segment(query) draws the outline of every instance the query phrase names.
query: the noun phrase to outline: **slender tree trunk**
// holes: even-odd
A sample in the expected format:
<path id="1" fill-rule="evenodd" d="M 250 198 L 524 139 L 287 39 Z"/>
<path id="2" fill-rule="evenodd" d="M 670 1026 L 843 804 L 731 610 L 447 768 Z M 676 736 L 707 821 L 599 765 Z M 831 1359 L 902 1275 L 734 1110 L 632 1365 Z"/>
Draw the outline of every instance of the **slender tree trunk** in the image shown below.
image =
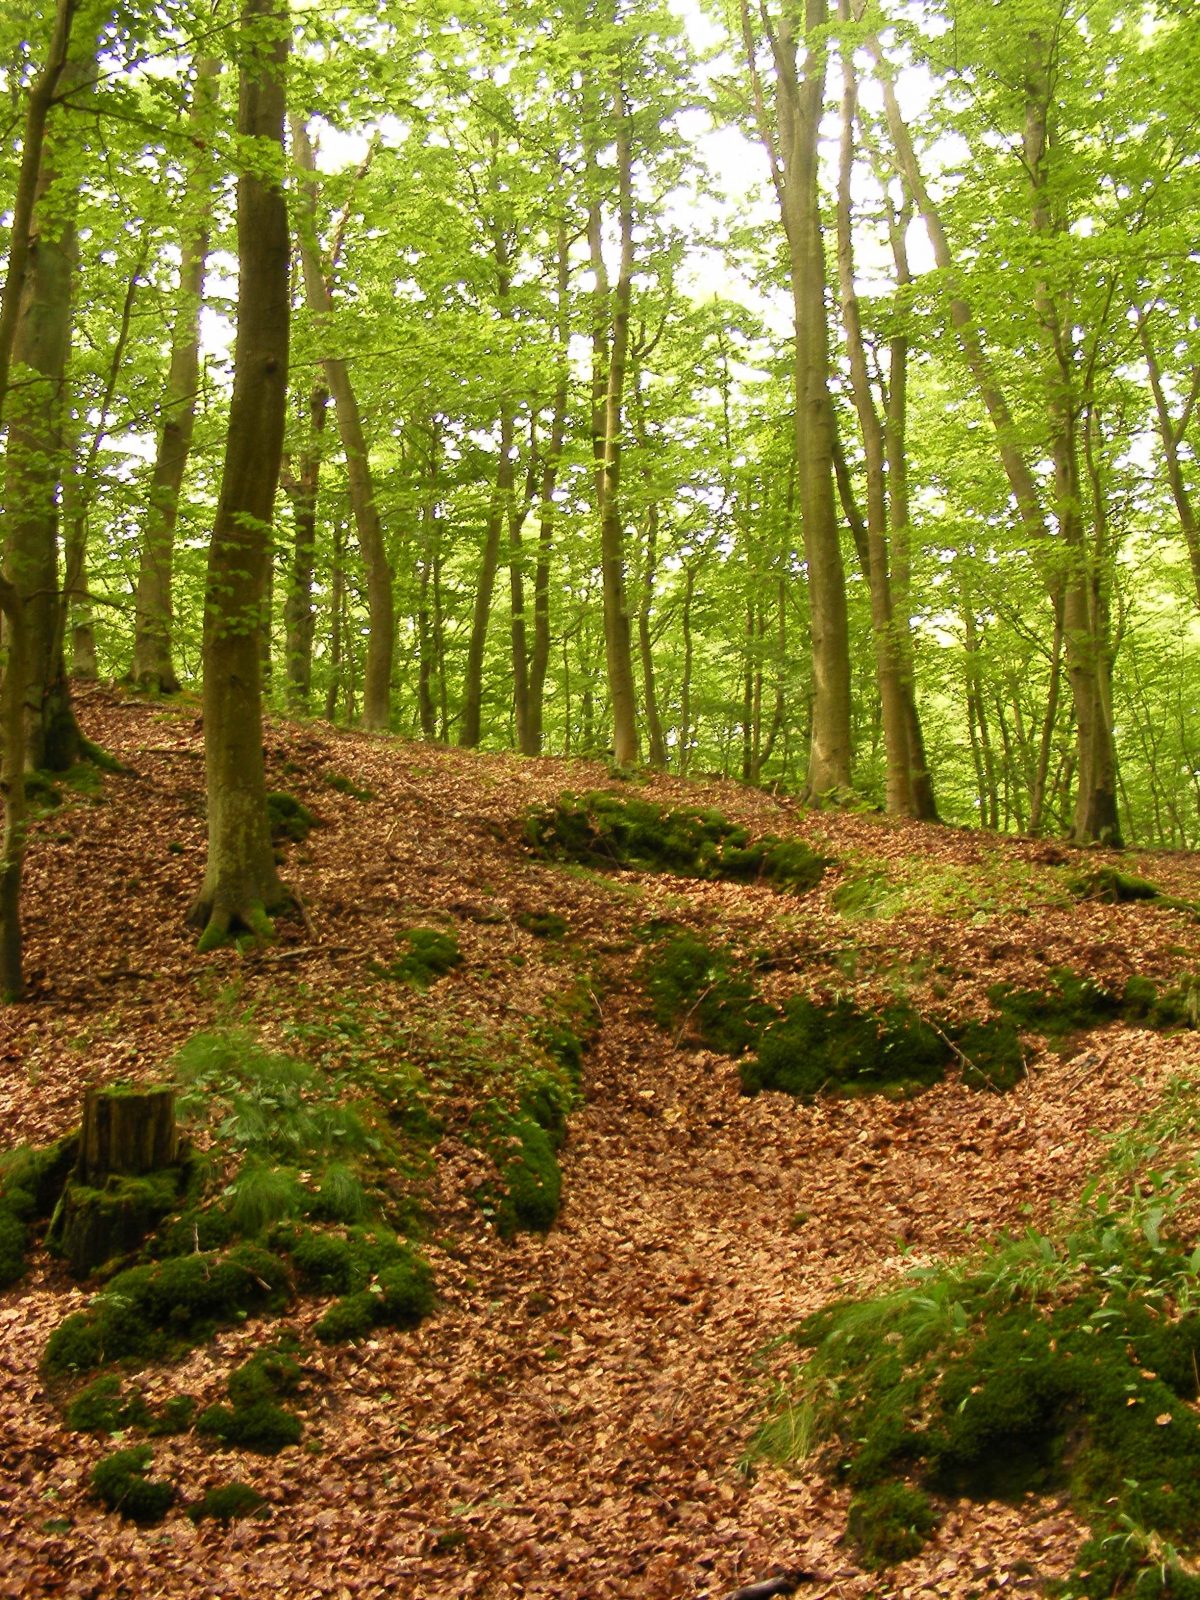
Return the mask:
<path id="1" fill-rule="evenodd" d="M 282 186 L 256 161 L 255 169 L 242 171 L 238 183 L 239 279 L 233 389 L 221 489 L 209 555 L 204 627 L 204 710 L 209 844 L 205 878 L 189 919 L 202 929 L 200 949 L 210 949 L 241 928 L 262 939 L 271 935 L 270 913 L 287 900 L 275 864 L 268 823 L 262 737 L 259 628 L 271 550 L 270 531 L 282 455 L 287 399 L 290 304 L 288 217 Z M 287 0 L 245 0 L 241 18 L 242 58 L 238 132 L 247 147 L 261 151 L 273 146 L 282 166 L 288 26 Z"/>
<path id="2" fill-rule="evenodd" d="M 551 645 L 550 620 L 550 580 L 554 541 L 554 498 L 565 439 L 570 377 L 570 241 L 565 220 L 559 220 L 556 257 L 557 288 L 556 301 L 558 364 L 549 435 L 544 448 L 540 490 L 537 556 L 534 580 L 534 636 L 529 665 L 529 722 L 532 753 L 539 753 L 543 749 L 545 688 Z"/>
<path id="3" fill-rule="evenodd" d="M 600 135 L 593 118 L 585 119 L 584 137 L 590 148 L 588 162 L 592 194 L 588 227 L 591 262 L 596 282 L 593 351 L 593 445 L 596 501 L 599 512 L 605 653 L 609 692 L 612 704 L 614 761 L 621 767 L 635 765 L 639 757 L 631 631 L 626 592 L 625 557 L 620 498 L 624 390 L 629 346 L 629 324 L 634 262 L 633 159 L 631 119 L 624 85 L 618 80 L 613 97 L 620 253 L 617 281 L 610 290 L 602 250 L 602 220 L 595 145 Z"/>
<path id="4" fill-rule="evenodd" d="M 681 776 L 687 776 L 691 760 L 692 730 L 691 695 L 694 657 L 694 649 L 692 627 L 692 614 L 695 580 L 695 568 L 690 562 L 685 568 L 685 590 L 681 622 L 683 642 L 683 665 L 680 693 L 680 726 L 678 767 Z"/>
<path id="5" fill-rule="evenodd" d="M 343 625 L 345 602 L 345 571 L 344 564 L 345 542 L 341 518 L 333 522 L 333 550 L 331 567 L 330 626 L 330 679 L 327 687 L 324 712 L 325 720 L 331 722 L 336 721 L 339 698 L 341 692 L 344 655 Z"/>
<path id="6" fill-rule="evenodd" d="M 356 394 L 345 358 L 327 354 L 322 361 L 327 386 L 332 396 L 346 464 L 351 506 L 366 577 L 369 628 L 363 692 L 363 727 L 381 732 L 389 728 L 391 715 L 391 680 L 395 642 L 394 577 L 388 557 L 378 510 L 373 474 Z M 290 121 L 293 148 L 298 166 L 307 176 L 302 190 L 299 235 L 301 265 L 307 305 L 320 327 L 327 323 L 333 311 L 333 296 L 320 255 L 317 226 L 317 188 L 313 153 L 304 122 L 295 116 Z"/>
<path id="7" fill-rule="evenodd" d="M 744 42 L 751 71 L 759 132 L 767 149 L 788 246 L 795 326 L 796 452 L 804 549 L 808 575 L 813 686 L 812 717 L 807 791 L 811 799 L 834 798 L 850 790 L 852 757 L 849 628 L 835 492 L 835 428 L 829 385 L 830 365 L 818 164 L 819 137 L 828 61 L 828 0 L 807 0 L 793 13 L 785 10 L 770 38 L 775 70 L 775 117 L 770 117 L 757 65 L 750 0 L 742 0 L 741 13 Z M 801 70 L 798 46 L 805 45 Z"/>
<path id="8" fill-rule="evenodd" d="M 1200 392 L 1200 366 L 1194 368 L 1188 398 L 1178 422 L 1173 418 L 1164 385 L 1161 366 L 1151 336 L 1149 317 L 1139 306 L 1135 311 L 1143 354 L 1146 362 L 1168 483 L 1187 550 L 1197 602 L 1200 605 L 1200 526 L 1193 498 L 1186 480 L 1182 455 L 1187 427 Z"/>
<path id="9" fill-rule="evenodd" d="M 515 430 L 514 417 L 510 403 L 502 400 L 500 419 L 500 449 L 495 487 L 490 501 L 475 585 L 475 596 L 465 675 L 463 708 L 458 743 L 464 749 L 478 746 L 482 729 L 483 669 L 489 618 L 500 556 L 500 542 L 513 489 L 515 468 L 512 456 Z"/>
<path id="10" fill-rule="evenodd" d="M 190 116 L 194 144 L 203 153 L 194 156 L 183 200 L 184 222 L 170 361 L 163 396 L 161 425 L 144 518 L 135 600 L 134 652 L 130 676 L 136 686 L 167 695 L 179 691 L 172 650 L 172 580 L 179 499 L 193 438 L 200 369 L 200 331 L 215 182 L 210 148 L 213 113 L 218 94 L 219 60 L 210 57 L 199 62 Z"/>
<path id="11" fill-rule="evenodd" d="M 292 556 L 284 608 L 286 693 L 289 711 L 298 716 L 307 713 L 310 701 L 315 617 L 313 594 L 316 558 L 317 511 L 322 442 L 328 410 L 329 393 L 322 385 L 315 385 L 308 396 L 307 434 L 294 472 L 286 457 L 281 477 L 292 507 L 293 523 Z"/>

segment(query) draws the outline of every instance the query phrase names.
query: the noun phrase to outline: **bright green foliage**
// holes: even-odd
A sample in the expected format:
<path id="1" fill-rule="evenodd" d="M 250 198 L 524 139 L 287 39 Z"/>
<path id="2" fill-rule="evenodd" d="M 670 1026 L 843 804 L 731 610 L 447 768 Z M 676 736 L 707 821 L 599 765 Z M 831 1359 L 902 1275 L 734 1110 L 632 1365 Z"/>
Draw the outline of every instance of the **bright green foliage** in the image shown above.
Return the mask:
<path id="1" fill-rule="evenodd" d="M 397 933 L 397 942 L 402 950 L 398 960 L 379 969 L 381 974 L 423 990 L 462 963 L 462 957 L 456 934 L 451 930 L 428 928 L 414 928 Z"/>
<path id="2" fill-rule="evenodd" d="M 91 1493 L 108 1508 L 141 1524 L 152 1524 L 161 1521 L 177 1498 L 174 1486 L 162 1480 L 154 1480 L 148 1476 L 153 1458 L 152 1448 L 146 1444 L 115 1452 L 95 1464 L 90 1477 Z"/>
<path id="3" fill-rule="evenodd" d="M 806 1099 L 826 1091 L 849 1095 L 871 1092 L 908 1093 L 941 1080 L 953 1055 L 945 1038 L 909 1006 L 897 1002 L 877 1014 L 861 1011 L 843 997 L 824 1007 L 800 996 L 788 1002 L 784 1017 L 764 1030 L 755 1056 L 743 1062 L 740 1075 L 747 1094 L 775 1088 Z"/>
<path id="4" fill-rule="evenodd" d="M 279 1258 L 253 1245 L 242 1244 L 224 1254 L 204 1253 L 169 1258 L 159 1264 L 134 1267 L 114 1277 L 83 1311 L 70 1315 L 51 1335 L 42 1364 L 46 1374 L 60 1375 L 89 1370 L 126 1357 L 161 1357 L 175 1348 L 203 1342 L 217 1324 L 235 1322 L 264 1307 L 284 1303 L 291 1290 L 290 1277 Z"/>
<path id="5" fill-rule="evenodd" d="M 199 1501 L 188 1507 L 187 1514 L 195 1523 L 209 1518 L 223 1523 L 260 1514 L 267 1503 L 264 1497 L 252 1487 L 238 1481 L 234 1481 L 207 1491 Z"/>
<path id="6" fill-rule="evenodd" d="M 520 1231 L 547 1232 L 557 1217 L 561 1196 L 561 1175 L 550 1135 L 526 1113 L 513 1114 L 494 1100 L 475 1117 L 480 1144 L 492 1156 L 497 1168 L 497 1182 L 485 1185 L 478 1198 L 502 1237 L 510 1238 Z"/>
<path id="7" fill-rule="evenodd" d="M 656 1022 L 680 1033 L 691 1033 L 710 1049 L 736 1056 L 751 1046 L 773 1013 L 755 998 L 754 980 L 736 966 L 734 954 L 729 949 L 710 946 L 694 935 L 684 933 L 649 951 L 640 971 Z"/>
<path id="8" fill-rule="evenodd" d="M 225 1205 L 226 1214 L 233 1230 L 246 1238 L 257 1238 L 273 1223 L 301 1215 L 310 1198 L 293 1171 L 273 1165 L 270 1161 L 250 1155 L 244 1160 L 226 1196 Z"/>
<path id="9" fill-rule="evenodd" d="M 286 841 L 304 842 L 316 821 L 311 813 L 296 797 L 280 792 L 272 792 L 267 795 L 267 808 L 271 837 L 276 844 Z"/>
<path id="10" fill-rule="evenodd" d="M 849 1507 L 847 1528 L 864 1565 L 870 1569 L 879 1569 L 918 1554 L 929 1535 L 937 1524 L 938 1518 L 925 1494 L 904 1484 L 890 1483 L 858 1493 Z"/>
<path id="11" fill-rule="evenodd" d="M 565 793 L 555 806 L 529 813 L 524 829 L 528 842 L 550 859 L 580 862 L 593 867 L 672 872 L 682 876 L 768 882 L 780 890 L 801 893 L 817 885 L 828 863 L 802 843 L 769 837 L 751 843 L 748 830 L 711 810 L 670 810 L 650 801 L 593 793 L 579 798 Z"/>
<path id="12" fill-rule="evenodd" d="M 347 1224 L 360 1223 L 366 1219 L 369 1207 L 365 1190 L 361 1182 L 351 1169 L 339 1163 L 332 1163 L 322 1174 L 317 1194 L 307 1205 L 307 1214 L 318 1220 Z"/>
<path id="13" fill-rule="evenodd" d="M 832 904 L 841 915 L 851 920 L 866 920 L 889 917 L 903 904 L 906 893 L 904 886 L 895 883 L 886 873 L 874 871 L 846 878 L 832 894 Z"/>

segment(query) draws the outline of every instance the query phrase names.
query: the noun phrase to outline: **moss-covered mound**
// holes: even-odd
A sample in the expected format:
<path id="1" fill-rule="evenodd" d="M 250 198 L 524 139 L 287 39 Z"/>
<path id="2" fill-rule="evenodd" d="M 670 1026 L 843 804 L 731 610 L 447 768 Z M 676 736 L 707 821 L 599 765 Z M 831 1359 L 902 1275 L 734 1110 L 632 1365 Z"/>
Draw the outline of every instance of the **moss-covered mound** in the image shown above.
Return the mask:
<path id="1" fill-rule="evenodd" d="M 801 893 L 817 886 L 828 862 L 801 842 L 769 836 L 752 842 L 748 830 L 713 810 L 671 809 L 650 801 L 596 792 L 579 797 L 564 793 L 555 805 L 530 812 L 525 822 L 525 838 L 539 853 L 552 859 L 578 862 L 595 868 L 671 872 L 681 876 L 749 882 L 761 880 L 780 890 Z"/>
<path id="2" fill-rule="evenodd" d="M 187 1508 L 187 1515 L 195 1522 L 211 1519 L 226 1523 L 238 1519 L 263 1515 L 267 1503 L 265 1498 L 250 1486 L 236 1480 L 208 1490 L 201 1499 Z"/>
<path id="3" fill-rule="evenodd" d="M 680 933 L 652 947 L 644 959 L 639 973 L 657 1023 L 679 1035 L 685 1034 L 713 1050 L 735 1056 L 750 1048 L 774 1013 L 756 997 L 753 973 L 738 965 L 733 950 L 709 944 L 692 934 Z"/>
<path id="4" fill-rule="evenodd" d="M 101 1460 L 93 1469 L 90 1478 L 91 1492 L 104 1506 L 138 1523 L 148 1525 L 161 1521 L 176 1500 L 176 1490 L 171 1483 L 151 1478 L 149 1474 L 153 1459 L 153 1451 L 147 1444 L 119 1450 Z"/>
<path id="5" fill-rule="evenodd" d="M 0 1289 L 18 1281 L 26 1272 L 28 1251 L 36 1224 L 50 1217 L 76 1160 L 78 1136 L 73 1133 L 43 1149 L 21 1147 L 0 1157 Z"/>
<path id="6" fill-rule="evenodd" d="M 396 936 L 401 953 L 395 962 L 375 965 L 378 974 L 423 990 L 461 964 L 463 958 L 457 937 L 453 930 L 419 927 L 399 932 Z"/>
<path id="7" fill-rule="evenodd" d="M 934 1524 L 922 1493 L 1017 1499 L 1028 1492 L 1067 1491 L 1094 1532 L 1078 1555 L 1075 1592 L 1097 1597 L 1128 1593 L 1190 1594 L 1188 1574 L 1200 1550 L 1200 1435 L 1194 1410 L 1200 1381 L 1200 1311 L 1193 1306 L 1200 1252 L 1167 1236 L 1172 1208 L 1186 1195 L 1197 1173 L 1192 1154 L 1148 1200 L 1130 1174 L 1171 1143 L 1162 1118 L 1119 1152 L 1109 1179 L 1089 1193 L 1076 1216 L 1058 1232 L 1009 1241 L 963 1267 L 927 1268 L 882 1295 L 838 1302 L 809 1317 L 793 1335 L 804 1355 L 787 1402 L 760 1437 L 763 1451 L 787 1459 L 816 1454 L 828 1472 L 856 1488 L 850 1529 L 867 1564 L 878 1565 L 912 1555 Z"/>
<path id="8" fill-rule="evenodd" d="M 251 1450 L 263 1454 L 273 1454 L 300 1441 L 303 1431 L 302 1420 L 279 1403 L 281 1398 L 295 1393 L 301 1382 L 301 1368 L 291 1353 L 282 1349 L 266 1349 L 258 1352 L 229 1375 L 227 1387 L 231 1405 L 214 1405 L 200 1414 L 195 1425 L 198 1432 L 214 1437 L 226 1446 Z"/>
<path id="9" fill-rule="evenodd" d="M 65 1407 L 64 1422 L 70 1430 L 102 1434 L 122 1433 L 135 1428 L 153 1437 L 178 1434 L 190 1430 L 196 1404 L 192 1396 L 185 1394 L 173 1396 L 156 1409 L 151 1407 L 139 1389 L 129 1390 L 118 1376 L 106 1373 L 81 1390 Z"/>
<path id="10" fill-rule="evenodd" d="M 826 1091 L 846 1095 L 885 1092 L 904 1095 L 942 1080 L 954 1054 L 945 1036 L 908 1006 L 897 1002 L 878 1013 L 864 1012 L 842 997 L 825 1006 L 798 996 L 788 1003 L 783 1017 L 766 1028 L 759 1040 L 757 1054 L 741 1063 L 742 1086 L 747 1094 L 776 1088 L 806 1100 Z"/>
<path id="11" fill-rule="evenodd" d="M 1149 903 L 1194 914 L 1198 909 L 1193 903 L 1181 900 L 1167 894 L 1151 881 L 1106 865 L 1074 873 L 1068 879 L 1068 887 L 1077 898 L 1111 904 Z"/>
<path id="12" fill-rule="evenodd" d="M 205 1252 L 171 1258 L 158 1264 L 132 1267 L 114 1277 L 83 1311 L 68 1316 L 51 1335 L 43 1361 L 43 1370 L 52 1377 L 90 1370 L 127 1357 L 157 1358 L 205 1340 L 217 1325 L 234 1323 L 263 1308 L 281 1308 L 291 1293 L 291 1280 L 283 1261 L 266 1250 L 244 1242 L 225 1253 Z"/>
<path id="13" fill-rule="evenodd" d="M 553 1225 L 560 1207 L 562 1182 L 552 1134 L 524 1110 L 513 1114 L 500 1101 L 492 1101 L 473 1118 L 473 1132 L 481 1148 L 487 1151 L 496 1165 L 496 1178 L 483 1185 L 476 1197 L 485 1214 L 490 1216 L 501 1237 L 510 1238 L 519 1231 L 546 1232 Z"/>
<path id="14" fill-rule="evenodd" d="M 267 795 L 267 811 L 272 841 L 277 845 L 286 842 L 304 842 L 317 822 L 311 811 L 294 796 L 281 792 L 272 792 Z"/>

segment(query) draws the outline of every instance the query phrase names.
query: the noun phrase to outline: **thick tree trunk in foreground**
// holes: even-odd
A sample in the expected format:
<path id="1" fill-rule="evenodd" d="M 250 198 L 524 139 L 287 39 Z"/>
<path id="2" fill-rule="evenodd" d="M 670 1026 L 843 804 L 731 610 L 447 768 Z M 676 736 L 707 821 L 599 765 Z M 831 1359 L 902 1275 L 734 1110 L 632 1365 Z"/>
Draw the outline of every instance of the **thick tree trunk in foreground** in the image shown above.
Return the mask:
<path id="1" fill-rule="evenodd" d="M 183 231 L 171 355 L 163 396 L 162 420 L 143 527 L 135 602 L 135 630 L 131 680 L 139 687 L 167 695 L 180 689 L 172 658 L 172 573 L 179 498 L 192 443 L 200 368 L 200 325 L 213 200 L 211 159 L 196 158 L 182 199 L 187 223 Z M 195 139 L 203 144 L 216 98 L 220 62 L 212 58 L 199 62 L 190 118 Z"/>
<path id="2" fill-rule="evenodd" d="M 233 387 L 221 491 L 210 549 L 205 602 L 204 707 L 209 844 L 206 877 L 189 919 L 202 928 L 200 949 L 210 949 L 239 929 L 266 938 L 272 933 L 268 914 L 287 899 L 276 868 L 269 830 L 263 755 L 259 633 L 270 553 L 270 529 L 282 455 L 287 392 L 290 305 L 288 217 L 281 181 L 263 176 L 267 149 L 282 167 L 287 45 L 287 0 L 247 0 L 241 19 L 246 59 L 242 69 L 238 132 L 263 152 L 253 171 L 242 171 L 238 185 L 239 286 Z"/>

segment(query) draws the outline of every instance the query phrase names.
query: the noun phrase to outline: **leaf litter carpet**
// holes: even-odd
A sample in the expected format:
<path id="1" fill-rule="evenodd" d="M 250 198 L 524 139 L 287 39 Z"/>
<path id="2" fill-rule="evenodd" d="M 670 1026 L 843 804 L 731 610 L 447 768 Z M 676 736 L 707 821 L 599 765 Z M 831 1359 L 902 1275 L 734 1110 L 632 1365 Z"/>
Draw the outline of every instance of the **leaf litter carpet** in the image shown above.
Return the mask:
<path id="1" fill-rule="evenodd" d="M 825 889 L 792 903 L 766 889 L 643 878 L 633 890 L 530 861 L 519 845 L 519 818 L 528 805 L 607 783 L 602 766 L 472 754 L 277 724 L 268 733 L 272 785 L 299 794 L 327 823 L 286 867 L 309 912 L 267 955 L 195 957 L 182 917 L 203 865 L 201 735 L 193 712 L 151 710 L 94 690 L 83 706 L 87 731 L 130 765 L 134 776 L 106 780 L 104 805 L 69 805 L 36 829 L 27 879 L 31 1000 L 0 1015 L 0 1145 L 47 1140 L 73 1124 L 85 1082 L 155 1073 L 187 1034 L 214 1021 L 232 988 L 247 1008 L 289 987 L 303 999 L 356 984 L 366 955 L 388 952 L 398 911 L 453 914 L 468 962 L 431 996 L 447 1018 L 522 1014 L 549 975 L 513 920 L 522 910 L 556 908 L 603 963 L 602 1024 L 585 1066 L 585 1096 L 563 1153 L 564 1209 L 550 1234 L 500 1242 L 469 1198 L 479 1157 L 449 1134 L 439 1149 L 428 1252 L 439 1281 L 439 1311 L 415 1333 L 380 1332 L 354 1347 L 307 1346 L 306 1444 L 269 1459 L 216 1450 L 191 1435 L 157 1442 L 154 1467 L 188 1492 L 242 1477 L 268 1497 L 268 1519 L 195 1527 L 181 1512 L 144 1531 L 103 1512 L 85 1495 L 88 1472 L 107 1446 L 66 1430 L 36 1370 L 48 1332 L 84 1295 L 47 1260 L 0 1300 L 0 1596 L 347 1596 L 713 1599 L 792 1567 L 813 1575 L 800 1592 L 815 1596 L 1035 1594 L 1068 1571 L 1082 1532 L 1059 1501 L 951 1506 L 926 1552 L 883 1577 L 862 1573 L 842 1537 L 846 1497 L 811 1469 L 744 1461 L 785 1352 L 772 1343 L 821 1302 L 1008 1229 L 1043 1221 L 1076 1194 L 1113 1132 L 1147 1109 L 1171 1074 L 1200 1067 L 1198 1039 L 1106 1028 L 1064 1060 L 1038 1055 L 1022 1088 L 1002 1099 L 947 1084 L 913 1101 L 795 1103 L 779 1095 L 740 1096 L 735 1064 L 654 1027 L 635 984 L 630 928 L 659 914 L 743 940 L 788 920 L 797 962 L 848 942 Z M 1034 905 L 967 918 L 929 911 L 853 928 L 867 954 L 955 953 L 954 1003 L 1050 959 L 1103 978 L 1174 972 L 1197 935 L 1184 915 L 1146 907 Z M 720 808 L 760 829 L 806 836 L 834 854 L 987 868 L 996 858 L 1036 868 L 1049 848 L 958 832 L 811 814 L 729 785 L 656 779 L 641 793 Z M 221 1376 L 264 1336 L 253 1322 L 151 1376 L 161 1390 L 218 1399 Z M 1133 862 L 1173 893 L 1196 896 L 1200 877 L 1187 857 L 1143 856 Z M 349 773 L 377 797 L 363 805 L 322 783 L 327 772 Z"/>

